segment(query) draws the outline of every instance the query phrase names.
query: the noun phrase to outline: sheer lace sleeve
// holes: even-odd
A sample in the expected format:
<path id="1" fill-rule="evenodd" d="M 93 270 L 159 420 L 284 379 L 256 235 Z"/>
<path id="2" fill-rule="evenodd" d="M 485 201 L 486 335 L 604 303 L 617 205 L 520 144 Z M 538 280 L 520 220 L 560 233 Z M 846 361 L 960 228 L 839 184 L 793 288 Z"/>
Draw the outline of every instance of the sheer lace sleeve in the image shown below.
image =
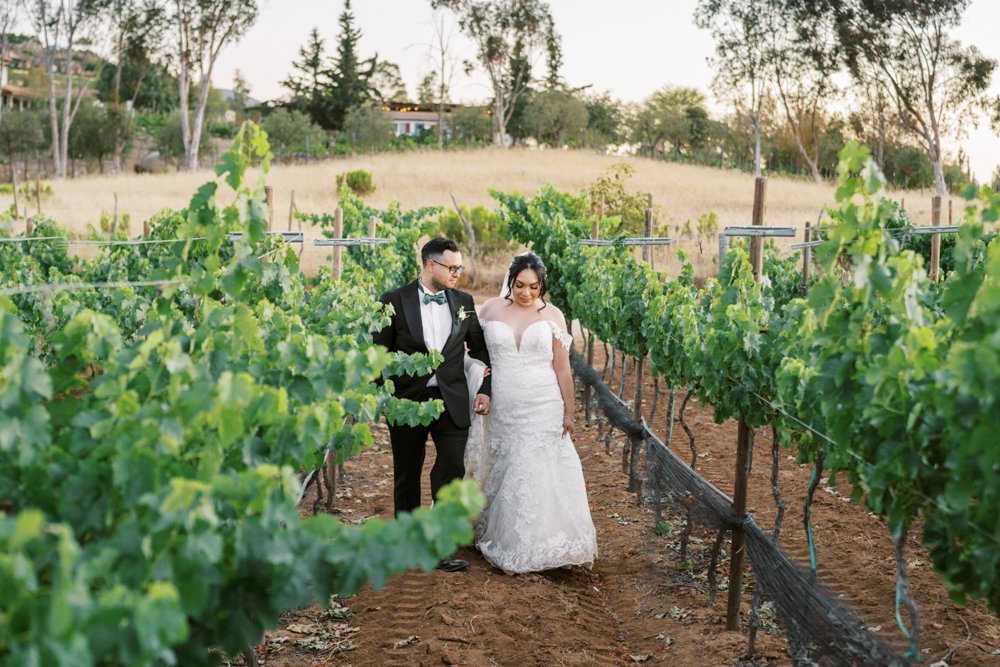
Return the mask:
<path id="1" fill-rule="evenodd" d="M 549 321 L 553 332 L 553 336 L 567 351 L 571 348 L 573 341 L 573 337 L 553 322 Z"/>

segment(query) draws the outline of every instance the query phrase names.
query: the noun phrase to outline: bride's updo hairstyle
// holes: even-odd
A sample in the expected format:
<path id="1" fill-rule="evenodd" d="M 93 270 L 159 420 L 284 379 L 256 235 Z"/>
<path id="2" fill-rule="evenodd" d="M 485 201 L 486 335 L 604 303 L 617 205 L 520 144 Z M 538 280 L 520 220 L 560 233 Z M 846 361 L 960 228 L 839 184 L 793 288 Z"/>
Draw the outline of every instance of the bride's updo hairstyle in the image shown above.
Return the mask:
<path id="1" fill-rule="evenodd" d="M 508 268 L 506 284 L 506 293 L 503 298 L 513 304 L 511 297 L 513 285 L 519 274 L 523 271 L 528 269 L 533 270 L 536 274 L 540 283 L 540 291 L 539 298 L 543 304 L 542 310 L 548 305 L 543 296 L 547 293 L 546 272 L 546 268 L 540 257 L 531 251 L 515 256 Z"/>

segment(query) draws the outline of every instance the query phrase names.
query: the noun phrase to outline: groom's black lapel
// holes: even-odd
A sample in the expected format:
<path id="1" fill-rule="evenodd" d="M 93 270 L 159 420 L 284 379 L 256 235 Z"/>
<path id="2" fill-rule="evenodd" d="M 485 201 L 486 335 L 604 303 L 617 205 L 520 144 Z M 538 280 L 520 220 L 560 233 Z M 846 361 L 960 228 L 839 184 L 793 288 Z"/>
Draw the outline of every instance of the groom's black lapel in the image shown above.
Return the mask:
<path id="1" fill-rule="evenodd" d="M 419 297 L 419 292 L 416 280 L 401 289 L 400 296 L 404 316 L 412 336 L 418 347 L 426 349 L 426 344 L 423 330 L 421 312 Z"/>
<path id="2" fill-rule="evenodd" d="M 460 305 L 458 296 L 454 290 L 448 289 L 445 292 L 452 323 L 448 338 L 442 347 L 442 352 L 452 340 L 460 327 L 461 322 L 458 316 L 458 312 Z"/>

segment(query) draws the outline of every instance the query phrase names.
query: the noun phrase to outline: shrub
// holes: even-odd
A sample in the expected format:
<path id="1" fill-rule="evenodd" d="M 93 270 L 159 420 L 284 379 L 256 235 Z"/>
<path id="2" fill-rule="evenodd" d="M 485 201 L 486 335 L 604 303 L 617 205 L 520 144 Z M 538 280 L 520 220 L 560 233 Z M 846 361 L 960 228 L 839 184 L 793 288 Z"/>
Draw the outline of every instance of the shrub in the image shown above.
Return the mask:
<path id="1" fill-rule="evenodd" d="M 372 179 L 372 174 L 365 170 L 359 169 L 337 175 L 336 180 L 338 191 L 342 190 L 345 184 L 351 191 L 360 196 L 368 195 L 375 191 L 375 186 Z"/>
<path id="2" fill-rule="evenodd" d="M 512 243 L 503 237 L 503 223 L 498 213 L 490 210 L 483 206 L 478 205 L 469 210 L 463 207 L 462 212 L 470 223 L 476 236 L 478 254 L 482 259 L 499 252 L 510 252 Z M 469 240 L 465 227 L 456 211 L 449 208 L 440 215 L 438 231 L 443 235 L 454 240 L 458 244 L 468 248 Z"/>

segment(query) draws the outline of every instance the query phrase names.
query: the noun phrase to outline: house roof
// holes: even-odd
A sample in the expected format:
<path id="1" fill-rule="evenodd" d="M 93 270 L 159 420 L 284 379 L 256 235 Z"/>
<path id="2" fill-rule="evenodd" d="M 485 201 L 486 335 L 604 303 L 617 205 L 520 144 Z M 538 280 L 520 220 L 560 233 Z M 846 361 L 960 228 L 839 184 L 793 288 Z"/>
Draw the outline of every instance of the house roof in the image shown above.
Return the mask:
<path id="1" fill-rule="evenodd" d="M 436 113 L 438 108 L 438 104 L 423 104 L 412 102 L 387 101 L 383 103 L 382 108 L 385 111 L 414 112 L 432 112 Z M 448 112 L 452 110 L 454 105 L 445 103 L 443 111 Z"/>
<path id="2" fill-rule="evenodd" d="M 31 98 L 35 97 L 35 93 L 30 89 L 25 87 L 9 84 L 2 86 L 2 92 L 5 96 L 9 96 L 15 98 Z"/>
<path id="3" fill-rule="evenodd" d="M 412 122 L 415 121 L 438 121 L 438 116 L 437 112 L 421 111 L 386 111 L 391 120 Z M 448 115 L 447 110 L 444 115 Z"/>

